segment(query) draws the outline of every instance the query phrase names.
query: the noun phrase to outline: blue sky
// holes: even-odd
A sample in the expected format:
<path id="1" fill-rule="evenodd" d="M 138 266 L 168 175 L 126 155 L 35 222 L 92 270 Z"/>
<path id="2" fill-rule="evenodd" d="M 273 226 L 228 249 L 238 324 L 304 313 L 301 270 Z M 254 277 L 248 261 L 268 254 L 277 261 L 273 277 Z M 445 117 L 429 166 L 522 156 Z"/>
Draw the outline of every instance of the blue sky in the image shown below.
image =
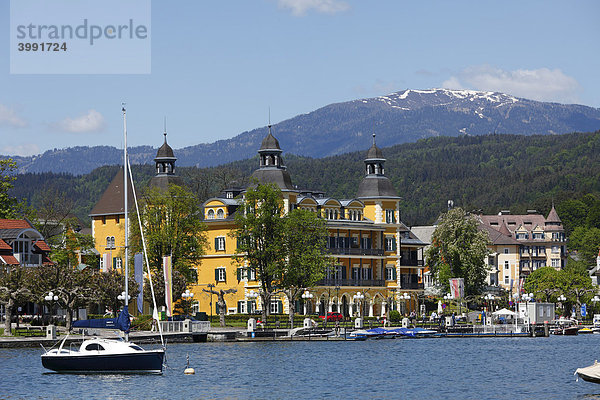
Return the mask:
<path id="1" fill-rule="evenodd" d="M 269 106 L 274 123 L 331 103 L 382 95 L 401 90 L 441 87 L 500 91 L 527 98 L 600 107 L 600 23 L 600 1 L 483 1 L 249 0 L 214 1 L 194 0 L 152 1 L 151 48 L 151 73 L 136 75 L 10 74 L 9 1 L 0 2 L 0 105 L 0 154 L 32 155 L 54 148 L 104 144 L 122 146 L 120 102 L 127 102 L 129 145 L 161 145 L 164 115 L 167 119 L 170 145 L 176 148 L 228 138 L 267 123 Z"/>

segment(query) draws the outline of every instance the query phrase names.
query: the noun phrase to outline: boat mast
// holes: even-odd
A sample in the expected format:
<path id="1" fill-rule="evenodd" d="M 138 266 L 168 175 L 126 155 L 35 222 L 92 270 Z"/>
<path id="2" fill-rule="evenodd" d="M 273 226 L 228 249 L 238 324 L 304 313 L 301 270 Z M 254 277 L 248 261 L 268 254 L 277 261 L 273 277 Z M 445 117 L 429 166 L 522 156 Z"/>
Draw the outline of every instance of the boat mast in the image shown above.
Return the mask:
<path id="1" fill-rule="evenodd" d="M 122 113 L 123 111 L 124 141 L 124 186 L 123 184 L 124 192 L 124 228 L 125 242 L 124 247 L 125 251 L 124 270 L 125 280 L 124 301 L 124 305 L 128 307 L 128 301 L 129 297 L 128 292 L 128 278 L 129 274 L 128 269 L 128 221 L 128 173 L 127 142 L 126 110 L 123 104 Z M 128 333 L 125 333 L 125 338 L 128 342 L 129 337 Z"/>

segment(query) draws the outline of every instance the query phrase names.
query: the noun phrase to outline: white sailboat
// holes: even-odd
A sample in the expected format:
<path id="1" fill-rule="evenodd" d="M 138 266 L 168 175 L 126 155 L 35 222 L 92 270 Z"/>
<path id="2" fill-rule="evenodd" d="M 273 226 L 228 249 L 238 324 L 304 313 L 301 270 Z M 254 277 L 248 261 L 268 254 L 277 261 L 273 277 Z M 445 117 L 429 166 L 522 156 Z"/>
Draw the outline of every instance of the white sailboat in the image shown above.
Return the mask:
<path id="1" fill-rule="evenodd" d="M 164 342 L 159 323 L 159 329 L 162 347 L 160 349 L 146 350 L 129 341 L 129 333 L 130 323 L 128 309 L 128 278 L 129 274 L 128 263 L 129 250 L 128 225 L 128 175 L 131 177 L 127 153 L 127 138 L 126 111 L 123 106 L 124 148 L 124 176 L 125 250 L 124 271 L 125 285 L 123 310 L 116 319 L 83 320 L 74 322 L 74 328 L 92 328 L 119 329 L 125 333 L 124 339 L 91 338 L 83 341 L 78 349 L 64 349 L 65 337 L 58 349 L 50 349 L 41 355 L 42 365 L 46 368 L 57 372 L 72 373 L 162 373 L 165 350 Z M 150 283 L 155 311 L 156 303 L 152 282 L 150 278 Z M 148 260 L 146 254 L 146 264 L 150 275 Z M 135 200 L 135 189 L 133 191 Z"/>

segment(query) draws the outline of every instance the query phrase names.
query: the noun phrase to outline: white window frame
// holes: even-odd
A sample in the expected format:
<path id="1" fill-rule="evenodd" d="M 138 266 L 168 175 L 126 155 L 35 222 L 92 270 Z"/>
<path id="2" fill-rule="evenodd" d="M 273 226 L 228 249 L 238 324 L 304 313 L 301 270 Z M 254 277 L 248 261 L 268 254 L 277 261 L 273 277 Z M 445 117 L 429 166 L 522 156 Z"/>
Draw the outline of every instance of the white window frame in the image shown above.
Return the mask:
<path id="1" fill-rule="evenodd" d="M 216 215 L 216 219 L 224 219 L 225 217 L 225 211 L 224 213 L 223 209 L 218 209 Z"/>
<path id="2" fill-rule="evenodd" d="M 279 312 L 279 305 L 278 300 L 274 299 L 272 299 L 269 305 L 269 308 L 270 314 L 278 314 Z"/>
<path id="3" fill-rule="evenodd" d="M 393 272 L 395 268 L 396 267 L 386 267 L 386 280 L 389 281 L 393 281 Z"/>
<path id="4" fill-rule="evenodd" d="M 504 284 L 508 285 L 509 283 L 510 285 L 510 277 L 509 275 L 505 275 L 504 280 Z"/>
<path id="5" fill-rule="evenodd" d="M 217 240 L 217 246 L 216 251 L 225 251 L 225 236 L 220 236 L 216 238 Z"/>
<path id="6" fill-rule="evenodd" d="M 215 219 L 215 213 L 213 209 L 209 209 L 207 212 L 207 219 Z"/>
<path id="7" fill-rule="evenodd" d="M 556 268 L 560 267 L 560 259 L 553 259 L 555 258 L 551 259 L 551 266 L 554 268 Z"/>
<path id="8" fill-rule="evenodd" d="M 224 267 L 219 267 L 218 269 L 217 267 L 218 275 L 218 282 L 225 282 L 226 280 L 226 268 Z"/>

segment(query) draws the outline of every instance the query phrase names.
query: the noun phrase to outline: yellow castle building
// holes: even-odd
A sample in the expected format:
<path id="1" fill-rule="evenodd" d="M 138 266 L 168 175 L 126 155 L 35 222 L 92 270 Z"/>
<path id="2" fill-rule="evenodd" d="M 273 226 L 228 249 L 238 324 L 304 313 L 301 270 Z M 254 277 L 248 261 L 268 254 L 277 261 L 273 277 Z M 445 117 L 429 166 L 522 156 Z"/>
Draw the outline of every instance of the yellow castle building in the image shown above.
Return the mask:
<path id="1" fill-rule="evenodd" d="M 400 219 L 400 198 L 385 173 L 385 159 L 374 141 L 364 160 L 365 175 L 357 189 L 356 197 L 351 199 L 334 199 L 317 190 L 301 189 L 293 185 L 291 176 L 285 165 L 278 140 L 269 132 L 258 151 L 260 162 L 252 177 L 262 183 L 273 183 L 282 191 L 285 213 L 297 208 L 312 210 L 326 220 L 329 235 L 327 250 L 336 262 L 327 270 L 326 277 L 314 287 L 308 289 L 308 295 L 297 301 L 296 310 L 306 314 L 339 312 L 348 317 L 356 315 L 359 311 L 362 316 L 385 316 L 388 310 L 398 310 L 402 313 L 417 309 L 419 295 L 423 290 L 423 271 L 422 248 L 427 244 L 418 239 Z M 194 312 L 218 313 L 215 296 L 202 291 L 207 288 L 224 289 L 237 289 L 237 293 L 226 295 L 227 314 L 254 313 L 268 306 L 271 314 L 288 313 L 288 305 L 285 296 L 273 299 L 270 304 L 262 305 L 258 296 L 259 284 L 255 272 L 243 265 L 238 265 L 233 258 L 236 251 L 236 239 L 230 234 L 236 228 L 234 216 L 246 189 L 235 187 L 226 189 L 218 196 L 204 201 L 203 207 L 209 245 L 197 269 L 197 282 L 189 286 L 194 296 Z M 98 252 L 102 255 L 101 268 L 106 270 L 120 266 L 124 239 L 123 216 L 123 170 L 112 181 L 90 214 L 92 218 L 92 230 Z M 165 141 L 155 157 L 156 175 L 149 185 L 164 188 L 171 184 L 183 185 L 182 179 L 175 175 L 175 155 L 167 143 L 165 134 Z M 174 301 L 178 301 L 178 294 L 174 294 Z"/>
<path id="2" fill-rule="evenodd" d="M 329 235 L 327 250 L 336 262 L 327 270 L 325 278 L 308 291 L 308 295 L 298 301 L 295 308 L 304 314 L 338 312 L 348 316 L 356 315 L 359 309 L 362 316 L 385 316 L 387 311 L 394 309 L 403 313 L 415 309 L 418 301 L 417 296 L 423 289 L 422 277 L 423 265 L 420 251 L 426 244 L 418 239 L 400 220 L 400 199 L 384 172 L 385 157 L 374 141 L 365 158 L 365 175 L 358 188 L 356 197 L 352 199 L 338 199 L 327 197 L 323 191 L 296 188 L 292 183 L 292 179 L 285 165 L 278 140 L 269 132 L 259 148 L 259 167 L 252 175 L 258 182 L 275 184 L 282 192 L 285 213 L 297 208 L 312 210 L 326 220 Z M 233 261 L 237 240 L 229 234 L 235 229 L 234 217 L 244 192 L 243 188 L 230 188 L 223 191 L 220 196 L 209 199 L 203 204 L 209 245 L 198 271 L 198 282 L 193 287 L 198 311 L 217 313 L 217 309 L 210 295 L 202 292 L 202 288 L 237 289 L 237 293 L 226 296 L 227 313 L 252 313 L 269 306 L 270 313 L 288 313 L 288 306 L 286 297 L 274 298 L 269 305 L 260 304 L 259 285 L 255 272 Z"/>

